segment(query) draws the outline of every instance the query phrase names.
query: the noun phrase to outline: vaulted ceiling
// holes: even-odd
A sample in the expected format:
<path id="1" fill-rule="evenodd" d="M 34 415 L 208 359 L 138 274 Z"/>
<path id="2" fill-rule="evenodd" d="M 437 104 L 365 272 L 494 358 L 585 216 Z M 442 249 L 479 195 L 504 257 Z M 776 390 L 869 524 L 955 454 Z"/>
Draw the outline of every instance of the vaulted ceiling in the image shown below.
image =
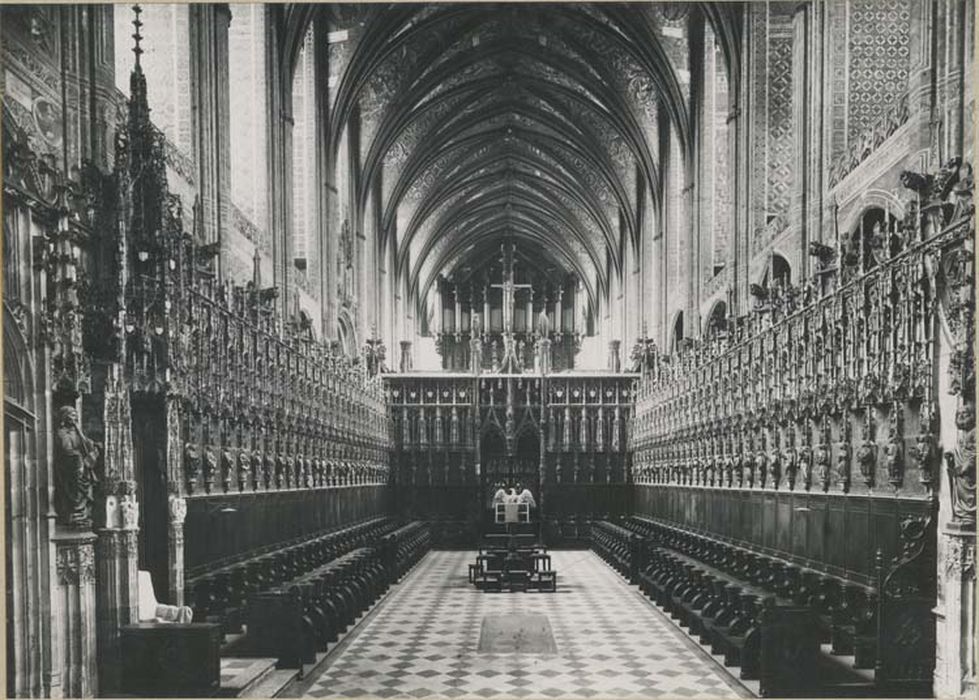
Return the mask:
<path id="1" fill-rule="evenodd" d="M 570 4 L 428 4 L 292 6 L 293 36 L 301 36 L 313 12 L 328 12 L 331 30 L 348 30 L 348 39 L 330 46 L 330 148 L 335 153 L 352 118 L 359 122 L 359 175 L 354 185 L 355 218 L 361 215 L 372 192 L 381 218 L 378 233 L 382 251 L 394 236 L 397 275 L 407 280 L 410 293 L 423 295 L 440 272 L 449 276 L 498 248 L 505 236 L 546 265 L 577 273 L 592 297 L 601 295 L 621 269 L 625 247 L 638 241 L 643 198 L 656 208 L 660 199 L 657 122 L 668 123 L 685 153 L 689 143 L 687 30 L 692 6 L 686 3 Z"/>

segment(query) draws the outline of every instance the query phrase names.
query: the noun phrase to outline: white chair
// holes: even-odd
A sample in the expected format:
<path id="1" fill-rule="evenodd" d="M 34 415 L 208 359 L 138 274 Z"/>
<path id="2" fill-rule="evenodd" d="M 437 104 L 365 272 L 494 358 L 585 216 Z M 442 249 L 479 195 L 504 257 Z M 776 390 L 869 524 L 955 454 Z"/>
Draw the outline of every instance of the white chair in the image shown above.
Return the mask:
<path id="1" fill-rule="evenodd" d="M 177 606 L 161 604 L 156 599 L 151 576 L 149 572 L 140 570 L 137 578 L 139 602 L 138 609 L 139 622 L 155 622 L 188 623 L 192 622 L 193 612 L 189 606 Z"/>

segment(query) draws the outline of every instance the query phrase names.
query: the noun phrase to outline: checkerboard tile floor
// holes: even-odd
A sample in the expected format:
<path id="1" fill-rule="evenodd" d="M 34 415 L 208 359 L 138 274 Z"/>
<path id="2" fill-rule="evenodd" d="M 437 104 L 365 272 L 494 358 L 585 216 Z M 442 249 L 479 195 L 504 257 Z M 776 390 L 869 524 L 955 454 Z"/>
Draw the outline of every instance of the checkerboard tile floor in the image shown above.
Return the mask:
<path id="1" fill-rule="evenodd" d="M 299 696 L 319 697 L 444 698 L 565 698 L 734 697 L 751 695 L 682 634 L 618 574 L 590 551 L 554 551 L 551 558 L 559 576 L 557 593 L 480 593 L 467 580 L 467 566 L 476 555 L 464 552 L 431 552 L 396 589 L 319 674 L 297 688 Z M 557 654 L 478 653 L 478 644 L 484 615 L 523 614 L 547 615 L 557 646 Z"/>

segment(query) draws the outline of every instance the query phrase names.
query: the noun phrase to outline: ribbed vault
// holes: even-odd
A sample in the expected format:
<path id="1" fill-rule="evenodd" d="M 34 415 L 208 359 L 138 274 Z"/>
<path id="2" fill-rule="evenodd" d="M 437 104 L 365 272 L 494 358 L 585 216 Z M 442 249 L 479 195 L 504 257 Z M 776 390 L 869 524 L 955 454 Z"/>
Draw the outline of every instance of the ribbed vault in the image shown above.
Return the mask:
<path id="1" fill-rule="evenodd" d="M 657 209 L 661 195 L 657 155 L 659 126 L 668 123 L 685 153 L 689 143 L 686 92 L 678 74 L 677 58 L 661 42 L 665 5 L 396 4 L 353 9 L 340 5 L 311 11 L 291 10 L 286 16 L 298 25 L 284 36 L 299 37 L 315 11 L 329 12 L 331 27 L 357 26 L 356 40 L 332 58 L 328 150 L 334 158 L 351 120 L 358 121 L 357 177 L 352 186 L 352 221 L 362 227 L 368 203 L 379 219 L 375 232 L 379 250 L 394 250 L 394 275 L 415 300 L 423 299 L 438 274 L 451 275 L 508 238 L 541 257 L 540 267 L 557 266 L 580 279 L 594 305 L 621 273 L 626 245 L 638 246 L 642 197 Z"/>

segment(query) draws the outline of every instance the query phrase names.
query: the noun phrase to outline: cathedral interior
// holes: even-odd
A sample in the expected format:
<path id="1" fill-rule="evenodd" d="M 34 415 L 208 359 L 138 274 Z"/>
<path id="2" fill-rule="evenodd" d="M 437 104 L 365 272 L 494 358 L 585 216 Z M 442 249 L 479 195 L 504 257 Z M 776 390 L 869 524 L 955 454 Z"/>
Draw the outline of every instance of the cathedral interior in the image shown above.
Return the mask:
<path id="1" fill-rule="evenodd" d="M 6 692 L 9 697 L 634 698 L 657 697 L 957 697 L 976 693 L 976 538 L 974 204 L 974 0 L 763 0 L 746 2 L 2 5 L 3 328 Z"/>

